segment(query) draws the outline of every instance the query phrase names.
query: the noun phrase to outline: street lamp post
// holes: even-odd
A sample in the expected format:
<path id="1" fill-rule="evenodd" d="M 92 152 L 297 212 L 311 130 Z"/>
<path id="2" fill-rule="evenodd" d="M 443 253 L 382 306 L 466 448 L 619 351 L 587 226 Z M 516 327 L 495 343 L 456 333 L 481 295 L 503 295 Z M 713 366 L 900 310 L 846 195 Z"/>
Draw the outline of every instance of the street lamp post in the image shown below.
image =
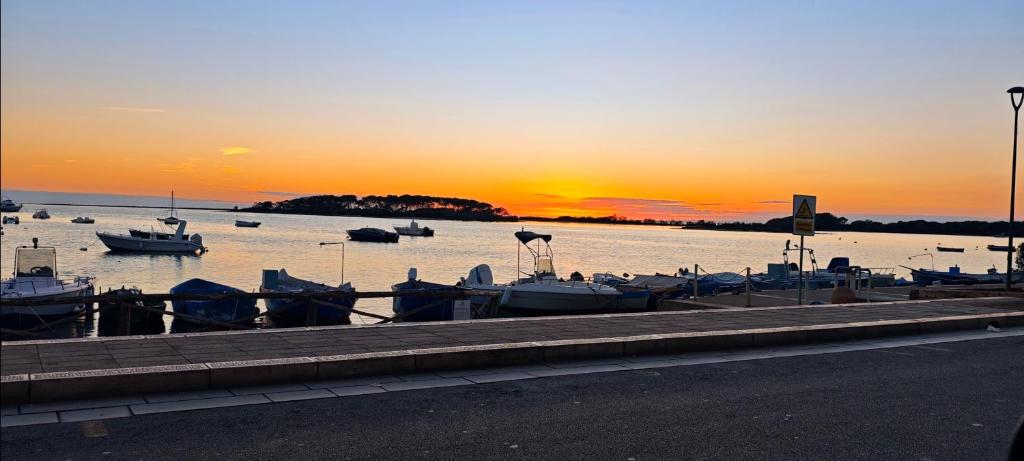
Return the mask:
<path id="1" fill-rule="evenodd" d="M 1014 254 L 1013 237 L 1014 212 L 1015 204 L 1015 186 L 1017 155 L 1017 141 L 1018 131 L 1019 111 L 1024 101 L 1024 87 L 1012 87 L 1008 91 L 1014 111 L 1013 161 L 1012 159 L 1011 185 L 1010 208 L 1009 218 L 1008 237 L 1007 266 L 1006 279 L 1006 287 L 1009 292 L 1012 286 L 1013 258 Z"/>

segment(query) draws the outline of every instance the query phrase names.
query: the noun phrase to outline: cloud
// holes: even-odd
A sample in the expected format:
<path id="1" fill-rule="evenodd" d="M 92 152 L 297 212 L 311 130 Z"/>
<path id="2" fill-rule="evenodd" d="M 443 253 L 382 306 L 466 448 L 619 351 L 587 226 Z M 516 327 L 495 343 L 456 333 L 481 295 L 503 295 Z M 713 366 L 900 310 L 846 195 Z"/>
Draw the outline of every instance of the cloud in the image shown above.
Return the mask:
<path id="1" fill-rule="evenodd" d="M 544 193 L 538 193 L 534 194 L 534 195 L 539 197 L 551 199 L 560 199 L 564 198 L 564 196 L 556 194 Z"/>
<path id="2" fill-rule="evenodd" d="M 697 203 L 694 205 L 703 206 L 721 206 L 725 204 L 723 203 Z"/>
<path id="3" fill-rule="evenodd" d="M 222 156 L 229 156 L 242 155 L 252 153 L 256 151 L 247 147 L 235 146 L 230 147 L 224 147 L 219 150 Z"/>
<path id="4" fill-rule="evenodd" d="M 75 163 L 79 160 L 75 159 L 63 159 L 63 162 L 66 163 Z"/>
<path id="5" fill-rule="evenodd" d="M 118 106 L 106 106 L 100 108 L 105 110 L 119 112 L 149 113 L 161 113 L 168 112 L 164 109 L 159 108 L 141 107 Z"/>
<path id="6" fill-rule="evenodd" d="M 758 201 L 754 203 L 765 204 L 785 204 L 792 203 L 788 200 L 761 200 L 763 201 Z"/>

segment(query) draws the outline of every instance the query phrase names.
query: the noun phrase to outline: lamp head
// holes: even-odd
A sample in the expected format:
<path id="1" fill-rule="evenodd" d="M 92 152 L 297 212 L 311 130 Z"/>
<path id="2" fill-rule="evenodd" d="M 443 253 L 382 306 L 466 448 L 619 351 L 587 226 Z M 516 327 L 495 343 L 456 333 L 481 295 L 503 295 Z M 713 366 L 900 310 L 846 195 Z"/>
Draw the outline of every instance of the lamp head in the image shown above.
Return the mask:
<path id="1" fill-rule="evenodd" d="M 1024 87 L 1016 86 L 1018 87 L 1013 87 L 1007 90 L 1007 93 L 1009 93 L 1011 98 L 1011 103 L 1016 112 L 1018 111 L 1024 103 Z"/>

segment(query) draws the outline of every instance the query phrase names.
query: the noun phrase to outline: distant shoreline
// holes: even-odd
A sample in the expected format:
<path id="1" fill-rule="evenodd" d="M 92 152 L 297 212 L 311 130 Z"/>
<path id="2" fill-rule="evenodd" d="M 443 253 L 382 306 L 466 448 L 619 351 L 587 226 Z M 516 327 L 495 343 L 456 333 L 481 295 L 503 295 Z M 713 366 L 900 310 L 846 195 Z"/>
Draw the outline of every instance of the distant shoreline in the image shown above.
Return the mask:
<path id="1" fill-rule="evenodd" d="M 499 220 L 465 219 L 455 219 L 448 217 L 440 217 L 397 215 L 378 216 L 366 214 L 328 214 L 287 212 L 211 207 L 175 207 L 179 210 L 194 210 L 274 215 L 280 214 L 306 216 L 351 217 L 391 219 L 424 219 L 441 221 L 486 222 L 514 222 L 565 223 L 616 225 L 635 225 L 665 227 L 681 230 L 701 230 L 739 232 L 761 232 L 783 234 L 789 234 L 789 230 L 776 228 L 763 228 L 768 223 L 750 223 L 744 227 L 734 227 L 728 222 L 718 226 L 700 225 L 701 224 L 646 220 L 610 220 L 606 218 L 580 217 L 564 217 L 552 218 L 527 216 L 510 218 Z M 852 232 L 897 234 L 904 235 L 933 235 L 964 236 L 994 238 L 1006 238 L 1006 235 L 995 235 L 987 233 L 961 233 L 918 231 L 914 232 L 904 232 L 882 229 L 875 230 L 859 229 L 820 229 L 819 233 Z M 107 208 L 151 209 L 170 209 L 164 206 L 93 204 L 55 203 L 41 203 L 25 202 L 23 205 L 96 207 Z M 1024 236 L 1024 224 L 1014 230 L 1015 238 Z M 926 222 L 930 224 L 940 225 L 944 223 Z"/>
<path id="2" fill-rule="evenodd" d="M 168 206 L 129 205 L 90 204 L 56 203 L 43 203 L 23 202 L 22 205 L 55 206 L 70 206 L 93 207 L 116 208 L 150 209 L 161 209 L 170 210 Z M 193 210 L 216 211 L 237 211 L 232 208 L 196 207 L 180 207 L 176 206 L 175 210 Z"/>

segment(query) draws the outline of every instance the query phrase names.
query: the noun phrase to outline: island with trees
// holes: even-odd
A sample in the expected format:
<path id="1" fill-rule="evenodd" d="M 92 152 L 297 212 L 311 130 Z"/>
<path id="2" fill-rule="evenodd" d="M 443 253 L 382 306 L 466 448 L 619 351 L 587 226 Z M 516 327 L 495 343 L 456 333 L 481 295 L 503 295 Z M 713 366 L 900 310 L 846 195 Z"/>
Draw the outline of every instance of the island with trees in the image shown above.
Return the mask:
<path id="1" fill-rule="evenodd" d="M 492 221 L 515 221 L 516 217 L 511 215 L 503 208 L 491 206 L 491 204 L 470 199 L 416 195 L 388 195 L 384 196 L 370 195 L 361 198 L 354 195 L 317 195 L 274 202 L 268 201 L 254 203 L 252 207 L 237 210 L 247 212 L 297 214 L 336 216 L 357 216 L 391 218 L 395 217 L 454 220 Z"/>

